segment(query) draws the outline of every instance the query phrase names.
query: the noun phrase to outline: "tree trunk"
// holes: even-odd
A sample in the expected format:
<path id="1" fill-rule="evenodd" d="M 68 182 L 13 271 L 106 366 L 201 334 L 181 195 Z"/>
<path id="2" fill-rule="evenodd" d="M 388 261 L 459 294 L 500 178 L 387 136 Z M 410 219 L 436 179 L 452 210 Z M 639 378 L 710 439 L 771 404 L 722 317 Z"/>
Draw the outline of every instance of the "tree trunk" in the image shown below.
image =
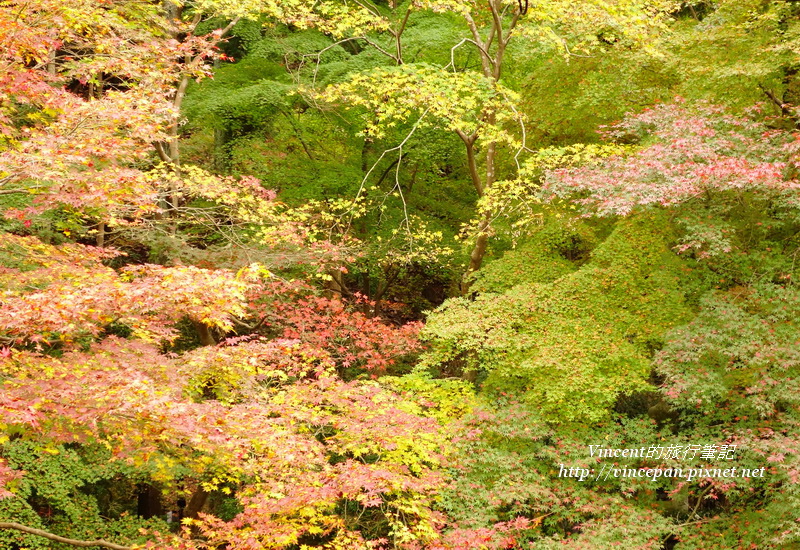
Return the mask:
<path id="1" fill-rule="evenodd" d="M 147 519 L 154 517 L 160 517 L 164 511 L 161 502 L 161 493 L 157 488 L 150 484 L 145 484 L 140 486 L 137 496 L 137 516 Z"/>
<path id="2" fill-rule="evenodd" d="M 473 40 L 480 52 L 481 65 L 484 76 L 495 84 L 499 82 L 505 53 L 507 46 L 521 14 L 521 10 L 516 10 L 509 25 L 504 29 L 502 20 L 504 15 L 501 2 L 497 0 L 488 0 L 488 6 L 492 16 L 492 28 L 484 41 L 475 22 L 469 14 L 464 15 L 474 39 Z M 473 184 L 480 198 L 491 188 L 496 179 L 496 160 L 497 144 L 493 140 L 486 145 L 485 167 L 485 180 L 481 182 L 478 173 L 474 147 L 477 136 L 477 132 L 469 136 L 460 131 L 456 132 L 464 142 L 467 150 L 468 167 Z M 486 212 L 480 222 L 477 239 L 470 256 L 469 267 L 462 280 L 461 289 L 462 294 L 466 294 L 470 286 L 469 280 L 471 275 L 480 268 L 487 249 L 491 219 L 491 212 Z M 496 125 L 496 115 L 490 112 L 484 120 L 489 125 Z M 496 49 L 494 55 L 490 57 L 490 48 L 496 39 Z"/>
<path id="3" fill-rule="evenodd" d="M 465 296 L 468 292 L 472 282 L 471 275 L 481 268 L 483 259 L 487 250 L 491 217 L 488 212 L 481 222 L 479 228 L 479 232 L 475 244 L 471 253 L 468 268 L 461 282 L 461 294 Z"/>
<path id="4" fill-rule="evenodd" d="M 201 342 L 201 345 L 206 346 L 211 346 L 216 345 L 216 341 L 210 329 L 206 324 L 199 321 L 191 320 L 197 332 Z"/>
<path id="5" fill-rule="evenodd" d="M 104 245 L 106 229 L 106 225 L 105 222 L 100 222 L 97 227 L 96 244 L 97 247 L 103 247 Z"/>
<path id="6" fill-rule="evenodd" d="M 191 497 L 185 509 L 184 517 L 193 519 L 197 519 L 199 514 L 200 513 L 208 498 L 209 494 L 202 488 L 198 487 Z"/>
<path id="7" fill-rule="evenodd" d="M 52 75 L 56 75 L 57 70 L 56 67 L 56 50 L 51 50 L 48 55 L 47 72 Z"/>
<path id="8" fill-rule="evenodd" d="M 217 171 L 224 174 L 229 174 L 231 162 L 230 153 L 228 145 L 229 139 L 229 132 L 224 128 L 218 128 L 214 130 L 214 164 Z"/>

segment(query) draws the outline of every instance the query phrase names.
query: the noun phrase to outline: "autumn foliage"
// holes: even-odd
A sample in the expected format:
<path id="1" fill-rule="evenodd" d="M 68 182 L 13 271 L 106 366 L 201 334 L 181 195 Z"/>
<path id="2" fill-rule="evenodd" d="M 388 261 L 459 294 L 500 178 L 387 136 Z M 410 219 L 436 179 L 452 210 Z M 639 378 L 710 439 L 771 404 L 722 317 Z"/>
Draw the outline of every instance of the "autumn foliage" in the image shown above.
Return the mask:
<path id="1" fill-rule="evenodd" d="M 628 547 L 660 549 L 792 548 L 800 542 L 800 338 L 800 178 L 800 56 L 800 9 L 794 2 L 743 0 L 673 2 L 668 0 L 423 0 L 355 3 L 336 0 L 213 0 L 146 2 L 138 0 L 0 0 L 0 548 L 48 550 L 77 546 L 179 550 L 477 550 Z M 652 450 L 623 459 L 594 456 L 589 444 L 611 448 Z M 618 474 L 696 468 L 696 476 L 645 478 Z M 578 479 L 563 472 L 577 470 L 614 474 Z M 736 477 L 712 475 L 720 467 L 747 473 Z"/>

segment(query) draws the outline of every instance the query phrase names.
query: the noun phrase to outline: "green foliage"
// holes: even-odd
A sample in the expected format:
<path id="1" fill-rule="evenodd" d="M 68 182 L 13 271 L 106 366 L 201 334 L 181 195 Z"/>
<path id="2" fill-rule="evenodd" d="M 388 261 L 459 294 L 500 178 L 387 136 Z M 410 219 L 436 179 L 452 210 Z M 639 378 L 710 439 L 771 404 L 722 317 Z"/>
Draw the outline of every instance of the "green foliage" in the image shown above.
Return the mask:
<path id="1" fill-rule="evenodd" d="M 282 63 L 299 66 L 306 65 L 325 64 L 346 61 L 350 58 L 350 54 L 340 45 L 336 44 L 331 38 L 315 30 L 309 30 L 298 32 L 272 32 L 254 44 L 249 50 L 249 57 L 262 58 L 278 63 Z"/>
<path id="2" fill-rule="evenodd" d="M 787 83 L 784 78 L 797 62 L 799 27 L 797 21 L 798 8 L 790 2 L 776 1 L 745 0 L 720 2 L 716 9 L 699 21 L 689 18 L 677 25 L 675 34 L 669 43 L 673 53 L 666 60 L 667 71 L 673 73 L 680 85 L 676 91 L 691 98 L 704 98 L 745 109 L 758 101 L 767 101 L 763 89 L 771 90 L 782 96 Z"/>
<path id="3" fill-rule="evenodd" d="M 11 467 L 25 471 L 25 475 L 17 484 L 14 497 L 0 499 L 0 520 L 14 521 L 55 532 L 68 537 L 87 540 L 98 539 L 114 540 L 121 544 L 143 543 L 148 539 L 140 534 L 140 529 L 169 529 L 163 519 L 155 518 L 148 520 L 135 517 L 135 505 L 136 479 L 143 474 L 121 460 L 112 461 L 109 450 L 99 445 L 56 445 L 46 446 L 23 439 L 16 439 L 0 445 L 0 454 Z M 14 531 L 0 531 L 0 543 L 30 545 L 29 548 L 72 548 L 67 545 L 60 545 Z"/>
<path id="4" fill-rule="evenodd" d="M 522 106 L 529 119 L 529 126 L 534 142 L 546 146 L 562 146 L 577 143 L 592 143 L 598 141 L 597 127 L 619 120 L 628 112 L 640 110 L 641 106 L 667 100 L 675 95 L 670 90 L 676 81 L 662 71 L 663 61 L 647 52 L 614 49 L 601 55 L 586 57 L 562 57 L 523 56 L 513 75 L 528 92 L 522 97 Z"/>
<path id="5" fill-rule="evenodd" d="M 727 292 L 711 293 L 704 298 L 700 312 L 690 324 L 669 334 L 669 342 L 659 354 L 655 363 L 659 372 L 666 378 L 666 394 L 673 406 L 694 414 L 720 414 L 720 408 L 732 416 L 769 417 L 780 411 L 796 408 L 800 403 L 797 398 L 800 369 L 797 320 L 800 316 L 800 294 L 795 288 L 772 285 L 761 285 L 747 288 L 737 287 Z"/>
<path id="6" fill-rule="evenodd" d="M 597 238 L 594 229 L 581 220 L 551 217 L 538 228 L 529 231 L 533 232 L 533 236 L 515 248 L 506 252 L 501 259 L 490 263 L 476 274 L 471 290 L 482 293 L 506 291 L 517 285 L 525 283 L 550 283 L 574 271 L 587 260 L 592 249 L 596 244 Z"/>
<path id="7" fill-rule="evenodd" d="M 451 474 L 451 482 L 440 498 L 440 504 L 457 527 L 473 529 L 518 517 L 530 518 L 533 522 L 520 538 L 534 548 L 605 548 L 634 539 L 637 548 L 660 548 L 660 543 L 674 528 L 673 520 L 655 513 L 657 484 L 646 481 L 613 477 L 580 481 L 576 478 L 560 475 L 562 468 L 602 468 L 601 461 L 588 455 L 587 441 L 615 448 L 635 447 L 651 444 L 662 436 L 651 420 L 614 417 L 603 423 L 587 426 L 570 424 L 558 427 L 549 426 L 536 407 L 501 398 L 480 408 L 474 416 L 466 417 L 455 445 L 456 459 Z M 643 465 L 646 461 L 631 461 L 627 467 Z"/>
<path id="8" fill-rule="evenodd" d="M 765 111 L 770 114 L 785 114 L 776 103 L 797 103 L 800 97 L 796 75 L 798 60 L 798 7 L 794 2 L 749 0 L 729 0 L 717 2 L 683 2 L 668 33 L 655 38 L 650 49 L 609 48 L 601 55 L 551 56 L 516 54 L 508 77 L 526 91 L 521 104 L 529 120 L 530 131 L 535 141 L 544 145 L 563 145 L 577 142 L 588 143 L 597 140 L 597 126 L 610 123 L 647 106 L 670 100 L 677 95 L 693 100 L 706 100 L 731 106 L 738 112 L 746 111 L 756 103 L 766 104 Z"/>
<path id="9" fill-rule="evenodd" d="M 523 399 L 539 406 L 546 417 L 553 420 L 596 420 L 604 417 L 618 396 L 645 389 L 650 372 L 649 357 L 661 346 L 664 332 L 687 319 L 689 314 L 681 285 L 682 271 L 680 262 L 667 246 L 671 229 L 665 218 L 651 215 L 620 221 L 606 240 L 595 248 L 588 264 L 549 283 L 522 283 L 501 294 L 484 293 L 472 301 L 463 298 L 452 299 L 430 316 L 422 336 L 431 343 L 431 350 L 422 360 L 426 368 L 446 369 L 455 362 L 463 362 L 464 370 L 477 370 L 485 374 L 484 388 L 496 392 L 520 392 Z"/>
<path id="10" fill-rule="evenodd" d="M 253 58 L 248 59 L 231 67 L 210 83 L 203 83 L 197 86 L 204 88 L 187 97 L 186 108 L 188 116 L 203 120 L 204 127 L 219 128 L 236 134 L 248 129 L 252 129 L 266 124 L 282 109 L 288 109 L 287 94 L 292 88 L 289 84 L 266 79 L 274 64 Z M 255 81 L 251 80 L 252 74 L 258 74 L 260 78 Z"/>

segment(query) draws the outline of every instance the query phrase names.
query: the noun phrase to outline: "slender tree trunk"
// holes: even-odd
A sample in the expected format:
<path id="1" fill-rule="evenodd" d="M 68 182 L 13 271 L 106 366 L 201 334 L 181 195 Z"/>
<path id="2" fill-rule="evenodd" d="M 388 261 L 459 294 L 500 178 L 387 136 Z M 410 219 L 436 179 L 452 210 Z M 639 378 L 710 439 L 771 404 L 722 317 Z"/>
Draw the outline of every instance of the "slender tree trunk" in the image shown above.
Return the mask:
<path id="1" fill-rule="evenodd" d="M 378 285 L 378 288 L 373 298 L 374 306 L 371 316 L 376 317 L 380 315 L 381 311 L 381 301 L 390 287 L 400 274 L 401 269 L 399 267 L 392 271 L 390 270 L 384 273 L 384 281 Z"/>
<path id="2" fill-rule="evenodd" d="M 193 519 L 197 519 L 200 512 L 207 501 L 209 495 L 207 491 L 199 487 L 198 487 L 192 495 L 185 509 L 184 517 Z"/>
<path id="3" fill-rule="evenodd" d="M 291 114 L 285 111 L 281 110 L 281 112 L 288 121 L 305 152 L 309 159 L 309 160 L 314 161 L 315 159 L 308 144 L 303 135 L 302 130 L 295 121 Z"/>
<path id="4" fill-rule="evenodd" d="M 228 145 L 230 135 L 227 129 L 223 128 L 216 128 L 214 131 L 214 164 L 217 171 L 224 174 L 229 174 L 231 161 Z"/>
<path id="5" fill-rule="evenodd" d="M 105 242 L 105 238 L 106 226 L 105 222 L 100 222 L 97 227 L 96 244 L 97 247 L 103 247 Z"/>
<path id="6" fill-rule="evenodd" d="M 328 297 L 329 296 L 339 295 L 340 298 L 350 294 L 344 283 L 341 270 L 336 269 L 332 269 L 327 272 L 331 278 L 326 285 Z"/>
<path id="7" fill-rule="evenodd" d="M 470 255 L 470 260 L 467 273 L 463 282 L 462 280 L 462 292 L 466 294 L 471 283 L 467 278 L 481 267 L 488 245 L 489 231 L 491 223 L 491 213 L 486 211 L 481 220 L 478 229 L 478 235 L 474 246 Z M 492 187 L 496 178 L 496 142 L 491 142 L 487 145 L 486 158 L 486 174 L 482 189 L 484 193 Z M 496 123 L 496 117 L 493 113 L 487 117 L 487 123 L 492 125 Z"/>
<path id="8" fill-rule="evenodd" d="M 56 75 L 56 50 L 53 50 L 48 53 L 47 72 L 52 75 Z"/>
<path id="9" fill-rule="evenodd" d="M 192 495 L 184 511 L 184 516 L 193 519 L 197 519 L 199 513 L 202 509 L 206 502 L 208 497 L 208 493 L 202 487 L 198 487 Z M 207 346 L 216 345 L 216 341 L 208 326 L 201 322 L 192 320 L 192 322 L 199 336 L 203 346 Z"/>
<path id="10" fill-rule="evenodd" d="M 479 198 L 483 196 L 486 189 L 490 188 L 495 179 L 495 166 L 496 144 L 491 142 L 487 148 L 486 159 L 486 178 L 482 181 L 479 175 L 474 147 L 475 137 L 459 134 L 465 144 L 470 175 L 474 187 Z M 467 294 L 471 285 L 471 275 L 480 268 L 488 246 L 488 233 L 491 223 L 491 215 L 487 212 L 480 221 L 476 241 L 470 254 L 470 258 L 467 270 L 462 279 L 460 288 L 462 295 Z"/>
<path id="11" fill-rule="evenodd" d="M 173 120 L 169 130 L 170 136 L 168 157 L 169 157 L 172 170 L 179 176 L 181 172 L 180 165 L 180 152 L 179 135 L 180 111 L 183 99 L 185 95 L 189 80 L 188 75 L 185 75 L 182 79 L 177 90 L 173 105 L 175 112 Z M 175 182 L 171 182 L 169 191 L 170 195 L 169 206 L 170 210 L 174 213 L 179 206 L 179 193 Z M 173 232 L 177 229 L 173 226 Z"/>
<path id="12" fill-rule="evenodd" d="M 211 346 L 216 345 L 216 341 L 209 327 L 204 323 L 200 321 L 191 320 L 196 330 L 201 342 L 201 345 L 206 346 Z"/>
<path id="13" fill-rule="evenodd" d="M 154 517 L 160 517 L 164 511 L 161 502 L 161 491 L 149 483 L 140 486 L 137 496 L 137 516 L 147 519 Z"/>
<path id="14" fill-rule="evenodd" d="M 486 38 L 482 37 L 475 22 L 468 13 L 465 17 L 473 38 L 473 42 L 479 49 L 483 75 L 496 85 L 500 78 L 506 49 L 521 14 L 519 10 L 515 11 L 509 24 L 504 29 L 503 22 L 503 11 L 501 3 L 497 0 L 487 0 L 487 4 L 492 17 L 492 25 Z M 493 141 L 487 143 L 485 157 L 485 178 L 482 182 L 478 172 L 474 144 L 477 138 L 475 134 L 468 136 L 459 131 L 458 135 L 465 142 L 468 166 L 473 184 L 480 198 L 493 186 L 496 179 L 496 165 L 497 143 Z M 487 250 L 492 213 L 486 212 L 479 223 L 478 233 L 475 244 L 471 252 L 468 269 L 462 280 L 461 289 L 462 295 L 469 291 L 471 274 L 480 269 Z M 496 115 L 490 112 L 484 120 L 489 125 L 496 125 Z M 494 46 L 494 53 L 489 52 Z"/>
<path id="15" fill-rule="evenodd" d="M 365 177 L 370 167 L 369 159 L 374 150 L 374 143 L 369 139 L 365 139 L 362 146 L 361 157 L 361 172 Z M 360 281 L 361 293 L 365 298 L 369 299 L 371 292 L 372 283 L 368 269 L 361 273 Z M 366 238 L 368 228 L 367 219 L 363 217 L 354 224 L 357 237 L 362 240 Z M 360 307 L 365 315 L 369 315 L 371 309 L 368 303 L 365 303 Z"/>

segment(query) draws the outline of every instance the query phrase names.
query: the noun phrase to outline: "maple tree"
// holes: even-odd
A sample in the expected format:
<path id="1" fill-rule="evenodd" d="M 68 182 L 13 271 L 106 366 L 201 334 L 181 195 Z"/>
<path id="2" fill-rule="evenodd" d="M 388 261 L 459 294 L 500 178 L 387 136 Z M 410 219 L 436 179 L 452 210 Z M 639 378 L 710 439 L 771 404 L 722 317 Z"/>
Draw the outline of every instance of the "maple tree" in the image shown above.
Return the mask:
<path id="1" fill-rule="evenodd" d="M 357 516 L 380 506 L 382 511 L 368 514 L 378 530 L 400 541 L 435 536 L 437 524 L 427 502 L 438 483 L 434 470 L 438 463 L 437 422 L 405 411 L 404 400 L 372 383 L 342 382 L 335 371 L 359 366 L 378 372 L 414 348 L 414 327 L 397 330 L 347 310 L 337 301 L 314 296 L 311 288 L 270 281 L 269 273 L 256 266 L 235 272 L 188 267 L 130 266 L 118 272 L 101 264 L 102 259 L 117 256 L 114 251 L 73 244 L 54 247 L 29 237 L 4 236 L 4 277 L 16 284 L 3 293 L 3 339 L 12 346 L 4 348 L 2 416 L 6 445 L 30 444 L 55 454 L 99 446 L 111 454 L 106 460 L 123 460 L 133 473 L 191 494 L 185 514 L 213 545 L 224 542 L 235 544 L 257 526 L 265 547 L 285 547 L 304 537 L 332 537 L 331 544 L 344 546 L 362 537 L 336 510 L 342 506 Z M 162 354 L 155 344 L 175 338 L 175 324 L 185 317 L 204 327 L 212 345 L 214 333 L 231 333 L 235 320 L 241 325 L 259 316 L 266 336 L 235 337 L 228 345 L 203 347 L 180 356 Z M 245 509 L 229 522 L 198 513 L 210 493 L 230 494 L 234 486 Z M 24 492 L 30 482 L 16 469 L 13 449 L 2 468 L 4 485 Z M 186 547 L 187 542 L 164 540 L 159 547 Z M 17 495 L 4 489 L 4 495 L 13 502 Z M 129 332 L 128 340 L 108 334 Z M 30 344 L 40 351 L 20 351 Z"/>
<path id="2" fill-rule="evenodd" d="M 609 27 L 621 29 L 622 36 L 609 38 L 613 42 L 618 40 L 633 42 L 659 26 L 660 18 L 669 7 L 669 3 L 647 2 L 613 2 L 589 3 L 577 11 L 573 3 L 549 2 L 519 3 L 490 0 L 486 2 L 409 2 L 398 26 L 389 28 L 396 45 L 394 54 L 379 49 L 396 63 L 396 67 L 381 68 L 354 76 L 347 82 L 329 87 L 320 97 L 329 101 L 343 100 L 351 105 L 366 107 L 368 121 L 363 132 L 368 140 L 383 136 L 386 129 L 411 120 L 416 120 L 401 144 L 394 148 L 402 160 L 403 146 L 420 126 L 428 125 L 454 132 L 464 144 L 470 180 L 478 197 L 483 197 L 502 176 L 497 156 L 505 144 L 510 150 L 512 162 L 520 169 L 520 155 L 527 150 L 525 117 L 518 105 L 518 95 L 501 83 L 507 51 L 513 41 L 541 41 L 551 44 L 570 55 L 571 49 L 587 51 L 597 44 L 597 37 L 589 31 L 595 29 L 600 32 Z M 412 10 L 431 10 L 435 12 L 456 12 L 471 34 L 452 46 L 450 63 L 441 68 L 405 62 L 402 57 L 401 36 Z M 475 244 L 469 256 L 468 275 L 480 268 L 487 248 L 492 216 L 483 216 L 477 224 Z M 457 71 L 453 54 L 460 46 L 476 48 L 480 62 L 479 70 Z M 483 166 L 479 168 L 479 156 L 483 156 Z M 507 169 L 513 178 L 513 167 Z"/>
<path id="3" fill-rule="evenodd" d="M 789 395 L 794 384 L 793 316 L 796 240 L 796 135 L 771 126 L 772 121 L 733 116 L 722 107 L 681 102 L 649 108 L 603 130 L 605 137 L 629 142 L 615 154 L 590 155 L 575 163 L 583 149 L 568 151 L 538 172 L 542 186 L 528 185 L 539 201 L 568 201 L 584 218 L 583 229 L 570 228 L 575 240 L 567 248 L 542 228 L 533 242 L 538 255 L 515 255 L 509 268 L 523 269 L 533 261 L 560 261 L 543 282 L 536 271 L 524 272 L 499 295 L 491 293 L 499 284 L 491 269 L 478 285 L 484 293 L 473 303 L 447 303 L 426 325 L 436 351 L 427 361 L 441 369 L 454 360 L 473 361 L 488 372 L 485 385 L 496 388 L 495 371 L 514 381 L 499 386 L 505 393 L 519 387 L 519 378 L 530 374 L 504 365 L 505 353 L 513 362 L 529 369 L 525 356 L 547 354 L 549 341 L 536 332 L 536 319 L 553 306 L 561 318 L 576 303 L 591 316 L 591 326 L 602 326 L 605 312 L 621 322 L 604 325 L 624 327 L 628 343 L 636 342 L 638 322 L 630 319 L 647 295 L 641 288 L 623 290 L 623 299 L 616 308 L 606 300 L 615 293 L 614 264 L 626 264 L 627 284 L 633 271 L 654 264 L 665 278 L 657 282 L 651 273 L 638 281 L 658 287 L 658 313 L 646 314 L 648 328 L 654 329 L 642 342 L 653 371 L 641 370 L 642 380 L 663 379 L 659 393 L 648 394 L 647 388 L 600 408 L 606 414 L 645 408 L 647 414 L 672 430 L 665 439 L 704 445 L 715 442 L 738 446 L 737 467 L 750 471 L 759 464 L 768 465 L 772 484 L 755 478 L 725 479 L 710 476 L 691 482 L 670 482 L 663 488 L 679 507 L 664 514 L 700 524 L 661 525 L 661 540 L 672 538 L 686 547 L 713 548 L 784 544 L 795 536 L 793 528 L 778 521 L 774 532 L 751 526 L 764 502 L 753 496 L 758 490 L 775 509 L 793 510 L 789 495 L 796 490 L 794 439 L 797 409 Z M 579 370 L 551 379 L 560 370 L 555 366 L 546 369 L 534 392 L 521 395 L 546 413 L 549 399 L 583 378 Z M 584 284 L 581 293 L 561 295 L 559 289 L 589 274 L 601 276 L 602 298 Z M 605 350 L 603 339 L 587 337 L 577 340 L 600 352 L 596 364 L 612 359 L 620 344 Z M 645 242 L 673 249 L 655 262 L 634 259 L 646 250 Z M 628 227 L 639 224 L 661 233 L 642 240 L 633 238 Z M 591 241 L 608 218 L 612 220 L 613 232 L 598 246 Z M 570 407 L 554 407 L 560 415 L 574 414 L 587 395 L 572 397 Z M 580 523 L 581 533 L 604 540 L 608 533 L 590 527 L 592 520 Z M 610 247 L 622 230 L 636 253 Z M 611 378 L 603 372 L 584 387 L 597 393 Z M 525 198 L 519 189 L 503 199 L 509 206 Z M 606 437 L 632 437 L 610 423 Z M 647 493 L 633 486 L 628 489 L 646 507 Z M 593 246 L 589 261 L 570 251 Z M 531 213 L 523 208 L 512 213 L 528 220 Z M 622 354 L 632 367 L 635 355 L 628 350 Z M 540 480 L 526 482 L 540 492 Z M 686 460 L 666 464 L 686 468 Z M 702 456 L 710 466 L 716 455 Z M 609 386 L 624 391 L 624 383 Z"/>
<path id="4" fill-rule="evenodd" d="M 223 178 L 180 163 L 177 142 L 180 102 L 189 78 L 206 75 L 223 29 L 206 37 L 180 36 L 185 30 L 179 13 L 173 20 L 136 3 L 4 3 L 1 9 L 5 50 L 2 170 L 4 195 L 29 195 L 31 200 L 3 213 L 31 230 L 53 212 L 96 223 L 97 247 L 70 242 L 52 245 L 32 235 L 2 234 L 3 413 L 2 514 L 30 521 L 18 534 L 3 531 L 4 541 L 39 546 L 35 534 L 66 542 L 101 536 L 140 541 L 138 528 L 148 526 L 159 547 L 241 545 L 258 538 L 265 547 L 286 547 L 305 539 L 338 548 L 382 534 L 400 542 L 434 537 L 437 523 L 428 503 L 437 485 L 438 448 L 426 434 L 438 433 L 438 423 L 403 410 L 404 400 L 372 383 L 341 381 L 335 370 L 363 368 L 379 372 L 416 347 L 413 325 L 398 331 L 352 311 L 336 300 L 314 296 L 314 288 L 275 282 L 269 270 L 247 259 L 282 255 L 280 244 L 333 252 L 335 248 L 318 241 L 307 214 L 291 213 L 252 178 Z M 73 462 L 76 472 L 106 462 L 116 484 L 160 486 L 165 495 L 184 495 L 187 531 L 167 536 L 169 524 L 126 520 L 127 509 L 106 523 L 94 498 L 78 506 L 47 487 L 52 481 L 31 474 L 41 453 L 53 455 L 49 468 L 55 472 Z M 128 264 L 125 252 L 105 246 L 108 231 L 135 237 L 164 231 L 174 242 L 178 265 Z M 176 341 L 184 321 L 194 326 L 201 344 L 211 346 L 237 329 L 248 333 L 224 347 L 206 347 L 179 357 L 159 349 Z M 239 252 L 210 254 L 186 241 L 179 230 L 196 226 L 221 233 Z M 74 523 L 55 527 L 78 538 L 58 537 L 44 529 L 37 507 L 24 499 L 35 493 L 45 498 L 58 517 Z M 201 512 L 210 495 L 234 495 L 243 508 L 225 521 Z M 80 476 L 59 486 L 65 491 L 108 481 L 110 476 Z M 198 255 L 234 269 L 180 265 L 180 255 L 196 260 Z M 156 151 L 166 165 L 143 169 Z M 192 542 L 198 533 L 206 542 Z"/>
<path id="5" fill-rule="evenodd" d="M 165 137 L 164 130 L 172 113 L 165 96 L 182 67 L 169 61 L 198 46 L 198 41 L 168 42 L 157 40 L 159 30 L 155 22 L 148 26 L 145 19 L 137 18 L 135 3 L 104 6 L 89 2 L 11 3 L 4 5 L 3 14 L 7 40 L 4 49 L 4 135 L 9 145 L 3 149 L 2 162 L 4 193 L 36 191 L 39 204 L 57 197 L 57 202 L 67 207 L 97 209 L 100 217 L 129 216 L 152 205 L 158 190 L 145 184 L 131 164 L 148 154 L 152 141 Z M 85 96 L 74 94 L 66 87 L 72 84 L 85 87 Z M 23 185 L 28 180 L 37 181 L 33 188 Z M 16 79 L 28 80 L 25 86 L 16 85 Z M 187 67 L 195 72 L 203 67 Z"/>
<path id="6" fill-rule="evenodd" d="M 110 449 L 111 457 L 149 472 L 153 482 L 193 489 L 185 515 L 208 539 L 209 547 L 257 536 L 265 547 L 285 548 L 304 536 L 333 537 L 333 546 L 360 538 L 351 523 L 336 513 L 337 506 L 349 507 L 357 523 L 359 515 L 381 506 L 381 516 L 370 521 L 383 521 L 396 540 L 433 534 L 425 499 L 439 484 L 432 469 L 438 462 L 435 443 L 436 423 L 402 411 L 402 400 L 373 384 L 344 383 L 331 376 L 332 363 L 324 353 L 286 341 L 244 344 L 212 352 L 193 353 L 178 360 L 160 355 L 154 347 L 109 337 L 87 352 L 72 352 L 57 360 L 28 352 L 14 352 L 4 362 L 4 373 L 15 375 L 5 386 L 2 423 L 14 433 L 27 428 L 41 435 L 37 445 L 48 445 L 54 454 L 68 451 L 64 445 L 102 445 Z M 209 399 L 214 393 L 199 380 L 216 364 L 221 362 L 240 377 L 236 393 L 221 401 Z M 230 494 L 234 486 L 244 509 L 229 522 L 198 512 L 209 493 Z M 4 466 L 4 481 L 12 487 L 25 485 L 25 478 Z M 189 542 L 162 541 L 160 547 L 185 547 Z M 203 393 L 187 394 L 187 384 L 203 386 Z M 20 403 L 27 403 L 28 414 L 19 414 Z M 221 387 L 212 390 L 223 396 Z"/>

